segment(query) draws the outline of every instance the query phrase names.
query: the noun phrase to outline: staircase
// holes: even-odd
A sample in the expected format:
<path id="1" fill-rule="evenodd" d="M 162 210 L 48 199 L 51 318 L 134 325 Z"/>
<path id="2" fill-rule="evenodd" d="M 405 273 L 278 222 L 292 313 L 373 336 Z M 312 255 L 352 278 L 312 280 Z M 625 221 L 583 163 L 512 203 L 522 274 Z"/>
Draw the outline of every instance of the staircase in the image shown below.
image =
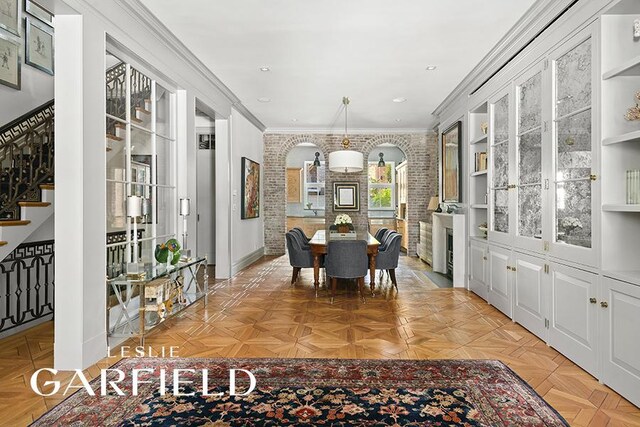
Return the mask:
<path id="1" fill-rule="evenodd" d="M 6 258 L 48 218 L 54 213 L 54 102 L 50 101 L 0 128 L 0 261 Z"/>

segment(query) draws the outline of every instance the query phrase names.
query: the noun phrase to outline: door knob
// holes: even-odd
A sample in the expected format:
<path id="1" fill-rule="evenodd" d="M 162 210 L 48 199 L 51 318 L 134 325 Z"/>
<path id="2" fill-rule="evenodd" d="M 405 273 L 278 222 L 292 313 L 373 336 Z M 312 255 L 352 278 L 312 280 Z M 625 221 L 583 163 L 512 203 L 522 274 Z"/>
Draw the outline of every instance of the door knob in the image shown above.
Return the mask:
<path id="1" fill-rule="evenodd" d="M 590 298 L 589 301 L 592 304 L 596 304 L 597 302 L 596 298 Z"/>
<path id="2" fill-rule="evenodd" d="M 605 301 L 603 301 L 600 303 L 601 307 L 606 308 L 608 307 L 608 303 Z"/>

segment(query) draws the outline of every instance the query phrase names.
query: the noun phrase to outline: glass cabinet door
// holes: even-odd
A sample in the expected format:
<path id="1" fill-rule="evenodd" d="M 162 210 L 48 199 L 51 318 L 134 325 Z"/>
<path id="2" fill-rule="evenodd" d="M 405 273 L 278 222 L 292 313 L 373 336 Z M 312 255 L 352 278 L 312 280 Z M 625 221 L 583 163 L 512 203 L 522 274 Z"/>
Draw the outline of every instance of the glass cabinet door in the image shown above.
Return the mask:
<path id="1" fill-rule="evenodd" d="M 542 71 L 537 66 L 533 75 L 523 76 L 523 82 L 517 85 L 517 129 L 516 133 L 517 141 L 517 222 L 517 236 L 529 239 L 542 239 L 543 203 L 542 152 L 543 123 L 542 116 Z M 542 248 L 541 244 L 537 244 L 533 249 Z"/>
<path id="2" fill-rule="evenodd" d="M 555 142 L 555 161 L 554 165 L 555 181 L 555 222 L 554 243 L 575 247 L 592 248 L 592 183 L 591 178 L 592 170 L 592 40 L 589 38 L 556 58 L 554 62 L 555 78 L 555 107 L 554 120 Z"/>
<path id="3" fill-rule="evenodd" d="M 491 212 L 490 231 L 504 234 L 508 234 L 510 230 L 509 217 L 509 149 L 510 121 L 509 117 L 510 105 L 509 94 L 506 94 L 492 104 L 492 132 L 490 156 L 491 164 L 491 179 L 490 183 L 491 191 Z"/>

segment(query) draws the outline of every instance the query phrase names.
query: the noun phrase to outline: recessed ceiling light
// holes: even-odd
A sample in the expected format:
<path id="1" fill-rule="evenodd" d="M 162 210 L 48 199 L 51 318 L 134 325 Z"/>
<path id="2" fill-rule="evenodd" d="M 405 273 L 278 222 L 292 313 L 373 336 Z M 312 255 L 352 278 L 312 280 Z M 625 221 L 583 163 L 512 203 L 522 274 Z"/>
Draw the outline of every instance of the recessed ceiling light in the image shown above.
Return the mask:
<path id="1" fill-rule="evenodd" d="M 293 122 L 297 122 L 299 120 L 297 118 L 293 118 L 292 120 Z"/>
<path id="2" fill-rule="evenodd" d="M 267 97 L 262 97 L 257 99 L 258 101 L 263 103 L 267 103 L 271 101 L 271 99 Z"/>
<path id="3" fill-rule="evenodd" d="M 267 72 L 271 70 L 270 69 L 269 67 L 260 67 L 259 70 L 263 72 Z"/>
<path id="4" fill-rule="evenodd" d="M 397 97 L 399 98 L 395 98 L 394 97 L 393 102 L 398 103 L 402 103 L 407 101 L 407 99 L 403 97 Z"/>
<path id="5" fill-rule="evenodd" d="M 438 67 L 434 65 L 429 65 L 431 66 L 427 66 L 426 69 L 428 71 L 432 71 L 436 69 Z"/>

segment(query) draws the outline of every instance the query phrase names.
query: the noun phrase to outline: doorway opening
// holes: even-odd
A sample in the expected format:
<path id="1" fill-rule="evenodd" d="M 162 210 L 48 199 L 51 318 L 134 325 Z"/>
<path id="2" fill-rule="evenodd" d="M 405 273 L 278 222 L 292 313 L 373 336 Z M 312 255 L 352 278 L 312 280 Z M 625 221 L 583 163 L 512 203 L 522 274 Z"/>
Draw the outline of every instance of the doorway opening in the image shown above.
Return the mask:
<path id="1" fill-rule="evenodd" d="M 196 215 L 197 229 L 196 243 L 198 256 L 207 256 L 209 265 L 216 265 L 216 254 L 215 250 L 216 244 L 215 226 L 216 222 L 215 211 L 215 190 L 216 186 L 215 177 L 215 149 L 216 145 L 215 122 L 215 115 L 213 111 L 204 111 L 205 109 L 197 105 L 195 116 L 196 145 L 197 153 L 196 157 L 197 179 L 196 189 L 197 209 Z"/>

